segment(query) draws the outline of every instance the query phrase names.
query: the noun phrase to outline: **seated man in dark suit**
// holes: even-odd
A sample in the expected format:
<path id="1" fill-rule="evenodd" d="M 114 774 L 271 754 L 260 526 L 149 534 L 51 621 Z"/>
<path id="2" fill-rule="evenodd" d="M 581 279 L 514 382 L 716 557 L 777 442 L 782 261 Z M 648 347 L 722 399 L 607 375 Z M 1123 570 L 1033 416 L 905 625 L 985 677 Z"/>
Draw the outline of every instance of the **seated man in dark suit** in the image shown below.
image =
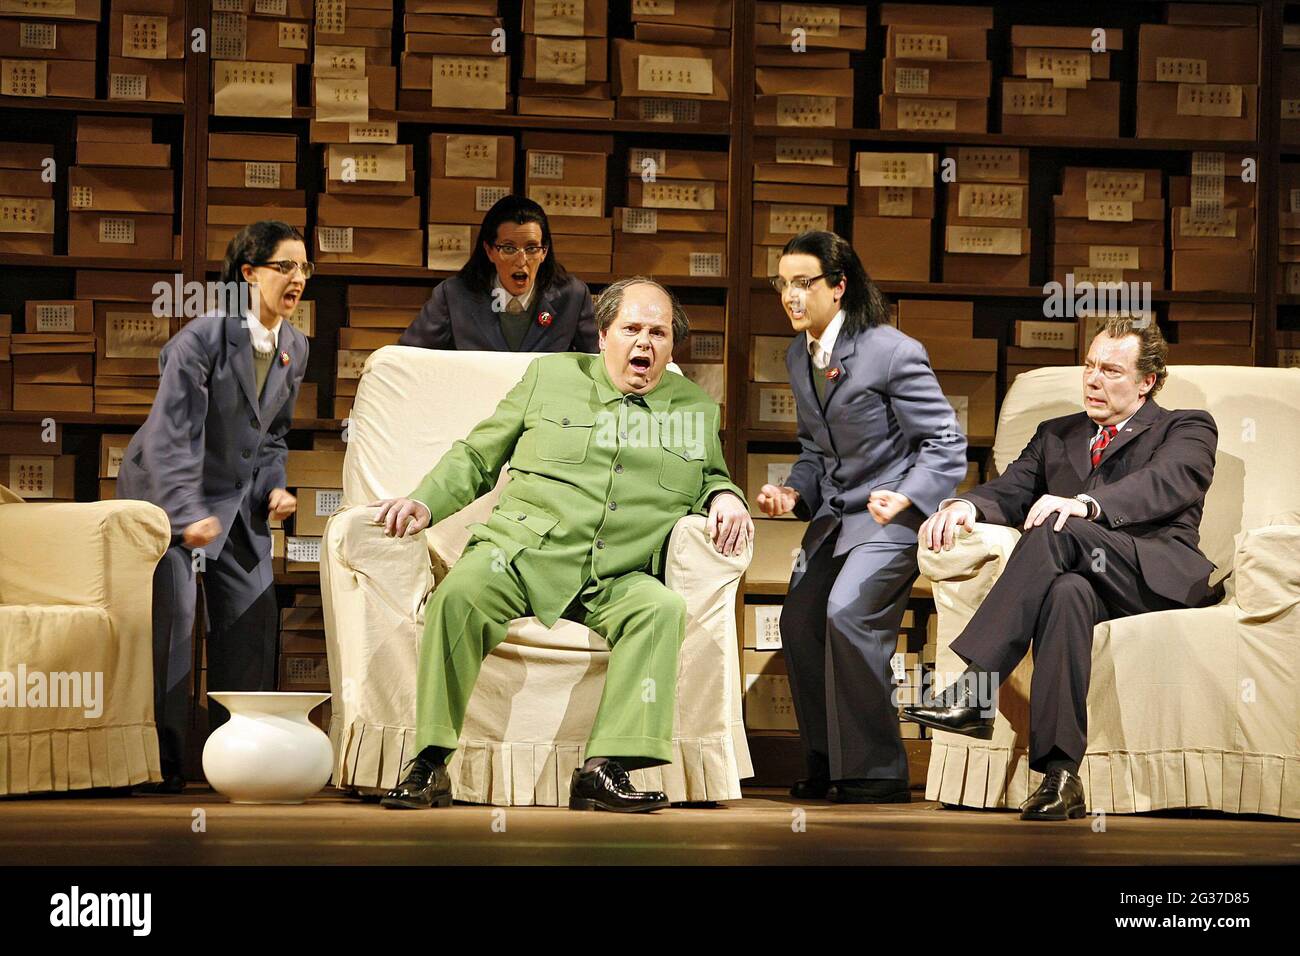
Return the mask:
<path id="1" fill-rule="evenodd" d="M 1153 400 L 1165 380 L 1167 346 L 1153 319 L 1110 319 L 1091 344 L 1084 366 L 1082 412 L 1042 422 L 1019 458 L 1003 474 L 957 499 L 946 500 L 919 530 L 920 542 L 932 550 L 952 548 L 957 527 L 973 530 L 975 520 L 1024 528 L 1001 576 L 951 647 L 969 666 L 961 678 L 930 705 L 904 708 L 904 718 L 934 728 L 987 739 L 992 733 L 994 709 L 990 690 L 1033 648 L 1034 670 L 1031 687 L 1030 767 L 1046 777 L 1021 808 L 1023 820 L 1059 820 L 1082 817 L 1086 811 L 1078 767 L 1086 749 L 1086 704 L 1091 668 L 1091 643 L 1094 624 L 1126 615 L 1216 603 L 1222 592 L 1207 585 L 1213 566 L 1197 547 L 1204 498 L 1213 476 L 1217 438 L 1215 421 L 1205 410 L 1165 410 Z"/>

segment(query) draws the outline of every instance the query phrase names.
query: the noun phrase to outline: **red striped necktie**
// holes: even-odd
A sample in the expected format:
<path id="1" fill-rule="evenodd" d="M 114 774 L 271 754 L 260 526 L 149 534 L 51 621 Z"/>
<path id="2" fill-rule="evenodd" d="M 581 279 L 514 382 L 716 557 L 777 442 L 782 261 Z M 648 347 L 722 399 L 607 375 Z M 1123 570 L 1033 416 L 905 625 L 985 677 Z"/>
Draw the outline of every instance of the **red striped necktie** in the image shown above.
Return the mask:
<path id="1" fill-rule="evenodd" d="M 1091 445 L 1091 463 L 1093 470 L 1098 466 L 1105 449 L 1116 435 L 1118 430 L 1116 426 L 1102 426 L 1100 431 L 1093 439 Z"/>

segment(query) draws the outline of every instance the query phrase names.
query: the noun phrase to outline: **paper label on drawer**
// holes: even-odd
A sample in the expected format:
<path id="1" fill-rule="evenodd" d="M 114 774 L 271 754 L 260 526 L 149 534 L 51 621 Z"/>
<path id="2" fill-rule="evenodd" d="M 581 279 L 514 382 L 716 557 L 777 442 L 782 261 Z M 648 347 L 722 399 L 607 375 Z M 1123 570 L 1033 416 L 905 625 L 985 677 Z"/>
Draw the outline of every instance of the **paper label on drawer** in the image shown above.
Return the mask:
<path id="1" fill-rule="evenodd" d="M 839 35 L 840 23 L 840 11 L 838 7 L 795 4 L 781 4 L 779 10 L 780 31 L 788 36 L 797 28 L 802 28 L 807 36 L 835 37 Z"/>
<path id="2" fill-rule="evenodd" d="M 451 270 L 460 268 L 468 258 L 471 244 L 471 227 L 467 225 L 449 224 L 450 225 L 429 224 L 427 228 L 428 233 L 427 248 L 427 268 Z"/>
<path id="3" fill-rule="evenodd" d="M 109 75 L 109 99 L 116 100 L 143 100 L 147 98 L 147 74 L 122 74 L 114 73 Z"/>
<path id="4" fill-rule="evenodd" d="M 246 16 L 241 12 L 213 12 L 212 17 L 212 59 L 243 61 L 246 57 L 247 27 Z"/>
<path id="5" fill-rule="evenodd" d="M 37 16 L 55 16 L 70 17 L 76 14 L 76 0 L 0 0 L 0 14 L 5 14 Z"/>
<path id="6" fill-rule="evenodd" d="M 1195 84 L 1185 83 L 1178 86 L 1177 114 L 1182 115 L 1239 118 L 1243 115 L 1243 91 L 1241 85 L 1229 84 Z"/>
<path id="7" fill-rule="evenodd" d="M 1023 253 L 1021 229 L 1000 227 L 947 226 L 945 250 L 952 253 L 979 254 L 1018 255 Z"/>
<path id="8" fill-rule="evenodd" d="M 1014 148 L 962 147 L 957 149 L 957 173 L 960 181 L 966 182 L 977 181 L 996 181 L 1020 178 L 1020 150 Z"/>
<path id="9" fill-rule="evenodd" d="M 1300 120 L 1300 99 L 1288 99 L 1284 98 L 1281 105 L 1282 113 L 1281 115 L 1283 120 Z"/>
<path id="10" fill-rule="evenodd" d="M 1039 81 L 1018 82 L 1007 80 L 1003 86 L 1003 113 L 1009 115 L 1017 115 L 1066 116 L 1068 94 L 1066 89 Z"/>
<path id="11" fill-rule="evenodd" d="M 227 12 L 242 13 L 244 9 L 244 0 L 212 0 L 212 9 L 214 12 Z"/>
<path id="12" fill-rule="evenodd" d="M 350 123 L 348 131 L 348 144 L 359 143 L 397 144 L 397 121 L 376 121 L 372 120 L 364 123 Z"/>
<path id="13" fill-rule="evenodd" d="M 498 164 L 498 137 L 467 134 L 451 134 L 447 137 L 444 155 L 445 176 L 452 178 L 495 178 Z"/>
<path id="14" fill-rule="evenodd" d="M 1135 270 L 1140 268 L 1140 254 L 1139 247 L 1133 246 L 1116 246 L 1090 245 L 1088 249 L 1089 267 L 1095 269 L 1110 269 Z"/>
<path id="15" fill-rule="evenodd" d="M 129 58 L 166 59 L 168 21 L 166 16 L 149 16 L 130 14 L 123 14 L 122 19 L 122 41 L 121 56 Z"/>
<path id="16" fill-rule="evenodd" d="M 319 78 L 352 78 L 365 76 L 366 56 L 364 47 L 318 45 L 316 49 L 312 70 L 312 76 Z"/>
<path id="17" fill-rule="evenodd" d="M 860 152 L 857 157 L 859 186 L 868 187 L 895 186 L 918 187 L 934 187 L 934 153 L 896 153 Z"/>
<path id="18" fill-rule="evenodd" d="M 276 162 L 246 161 L 244 165 L 244 187 L 249 188 L 268 188 L 277 189 L 281 188 L 280 163 Z"/>
<path id="19" fill-rule="evenodd" d="M 510 188 L 505 186 L 483 186 L 475 188 L 475 211 L 487 212 L 499 201 L 510 193 Z"/>
<path id="20" fill-rule="evenodd" d="M 688 258 L 689 276 L 712 277 L 718 277 L 722 275 L 722 255 L 718 253 L 692 252 Z"/>
<path id="21" fill-rule="evenodd" d="M 766 483 L 782 486 L 787 484 L 794 462 L 792 461 L 776 462 L 768 464 L 766 470 Z"/>
<path id="22" fill-rule="evenodd" d="M 710 95 L 714 92 L 712 61 L 702 58 L 641 55 L 637 57 L 638 76 L 637 89 L 641 91 Z"/>
<path id="23" fill-rule="evenodd" d="M 795 235 L 814 230 L 829 230 L 830 224 L 827 207 L 784 204 L 775 204 L 770 207 L 768 226 L 769 232 L 780 235 Z"/>
<path id="24" fill-rule="evenodd" d="M 910 187 L 879 187 L 877 195 L 877 214 L 882 217 L 909 217 L 913 216 L 914 200 L 914 190 Z"/>
<path id="25" fill-rule="evenodd" d="M 267 16 L 288 16 L 288 11 L 287 0 L 254 0 L 254 10 L 256 14 Z"/>
<path id="26" fill-rule="evenodd" d="M 1181 236 L 1200 238 L 1212 237 L 1233 238 L 1237 237 L 1237 209 L 1224 209 L 1222 219 L 1215 221 L 1197 221 L 1192 218 L 1191 208 L 1181 206 L 1178 210 L 1178 231 Z"/>
<path id="27" fill-rule="evenodd" d="M 47 62 L 43 60 L 20 60 L 2 59 L 0 63 L 0 94 L 12 96 L 33 97 L 46 97 Z"/>
<path id="28" fill-rule="evenodd" d="M 655 176 L 665 176 L 670 175 L 667 163 L 667 151 L 663 149 L 633 148 L 629 150 L 629 173 L 640 175 L 647 170 L 652 170 Z"/>
<path id="29" fill-rule="evenodd" d="M 311 537 L 286 536 L 286 559 L 290 561 L 309 563 L 319 563 L 320 557 L 320 538 Z"/>
<path id="30" fill-rule="evenodd" d="M 134 218 L 100 217 L 98 224 L 98 241 L 102 244 L 135 244 L 135 222 Z"/>
<path id="31" fill-rule="evenodd" d="M 214 65 L 214 115 L 265 116 L 283 118 L 291 117 L 293 109 L 293 81 L 295 65 L 286 63 L 252 62 L 222 62 Z"/>
<path id="32" fill-rule="evenodd" d="M 1223 217 L 1225 202 L 1225 179 L 1220 176 L 1204 176 L 1192 175 L 1190 182 L 1190 217 L 1195 222 L 1219 222 Z"/>
<path id="33" fill-rule="evenodd" d="M 528 155 L 528 165 L 527 178 L 532 180 L 562 181 L 564 176 L 564 155 L 560 153 L 552 153 L 529 150 Z"/>
<path id="34" fill-rule="evenodd" d="M 1089 169 L 1086 173 L 1085 193 L 1087 201 L 1119 200 L 1140 201 L 1145 199 L 1145 190 L 1146 178 L 1143 172 L 1100 170 Z"/>
<path id="35" fill-rule="evenodd" d="M 431 106 L 441 108 L 486 109 L 491 110 L 505 108 L 507 87 L 506 66 L 508 58 L 503 56 L 479 57 L 463 57 L 436 55 L 432 57 L 431 80 Z"/>
<path id="36" fill-rule="evenodd" d="M 69 208 L 73 210 L 86 210 L 92 208 L 94 203 L 94 191 L 92 186 L 75 185 L 70 187 L 69 194 Z"/>
<path id="37" fill-rule="evenodd" d="M 603 187 L 547 186 L 532 185 L 528 190 L 528 197 L 540 204 L 550 216 L 580 216 L 598 218 L 603 215 Z"/>
<path id="38" fill-rule="evenodd" d="M 836 98 L 831 96 L 797 95 L 778 95 L 776 107 L 777 125 L 789 127 L 828 127 L 835 125 L 836 109 Z"/>
<path id="39" fill-rule="evenodd" d="M 711 182 L 695 181 L 662 181 L 642 183 L 642 205 L 648 208 L 670 208 L 708 211 L 716 209 L 715 185 Z"/>
<path id="40" fill-rule="evenodd" d="M 681 123 L 691 123 L 696 124 L 700 123 L 701 108 L 700 101 L 662 98 L 644 98 L 639 101 L 639 119 L 648 122 Z"/>
<path id="41" fill-rule="evenodd" d="M 320 517 L 330 516 L 342 506 L 342 489 L 318 490 L 316 494 L 315 511 L 315 516 Z"/>
<path id="42" fill-rule="evenodd" d="M 1030 48 L 1026 52 L 1026 74 L 1029 79 L 1049 79 L 1054 87 L 1085 89 L 1091 76 L 1090 70 L 1091 60 L 1089 51 L 1072 51 L 1050 50 Z"/>
<path id="43" fill-rule="evenodd" d="M 106 466 L 106 477 L 110 478 L 114 478 L 118 477 L 126 448 L 121 446 L 112 446 L 107 449 L 108 455 Z"/>
<path id="44" fill-rule="evenodd" d="M 35 305 L 34 328 L 27 331 L 41 333 L 55 333 L 64 332 L 71 333 L 75 331 L 76 310 L 74 305 L 62 303 L 43 303 Z"/>
<path id="45" fill-rule="evenodd" d="M 1300 212 L 1300 188 L 1289 190 L 1289 206 L 1288 211 L 1293 213 Z"/>
<path id="46" fill-rule="evenodd" d="M 346 7 L 345 0 L 315 0 L 315 33 L 320 34 L 343 34 L 346 29 Z"/>
<path id="47" fill-rule="evenodd" d="M 57 50 L 57 25 L 52 23 L 44 23 L 22 22 L 20 30 L 20 47 L 30 49 Z"/>
<path id="48" fill-rule="evenodd" d="M 637 234 L 653 234 L 657 232 L 657 210 L 641 208 L 624 208 L 622 212 L 622 232 Z"/>
<path id="49" fill-rule="evenodd" d="M 905 659 L 905 655 L 900 652 L 896 652 L 890 659 L 890 663 L 893 679 L 896 683 L 901 683 L 906 680 L 907 674 Z"/>
<path id="50" fill-rule="evenodd" d="M 777 163 L 834 166 L 834 146 L 832 141 L 821 139 L 800 139 L 780 137 L 775 140 L 774 154 Z"/>
<path id="51" fill-rule="evenodd" d="M 690 356 L 693 361 L 721 361 L 724 357 L 724 335 L 720 333 L 705 333 L 701 332 L 692 334 L 689 339 L 690 347 Z"/>
<path id="52" fill-rule="evenodd" d="M 779 263 L 782 251 L 782 246 L 770 246 L 766 248 L 766 267 L 765 274 L 771 276 L 777 275 L 779 271 Z"/>
<path id="53" fill-rule="evenodd" d="M 1130 222 L 1133 218 L 1133 202 L 1124 200 L 1106 200 L 1100 201 L 1090 200 L 1088 204 L 1088 211 L 1087 220 L 1094 221 Z"/>
<path id="54" fill-rule="evenodd" d="M 369 79 L 365 76 L 356 78 L 315 78 L 315 118 L 321 122 L 365 122 L 369 115 Z"/>
<path id="55" fill-rule="evenodd" d="M 365 363 L 371 353 L 365 350 L 355 350 L 339 349 L 337 353 L 337 377 L 341 379 L 357 379 L 361 377 Z"/>
<path id="56" fill-rule="evenodd" d="M 1020 219 L 1024 213 L 1024 187 L 1012 184 L 989 184 L 960 184 L 958 194 L 958 216 L 965 218 L 983 218 Z"/>
<path id="57" fill-rule="evenodd" d="M 1196 151 L 1192 153 L 1191 176 L 1211 176 L 1224 177 L 1226 162 L 1225 153 L 1218 151 Z"/>
<path id="58" fill-rule="evenodd" d="M 353 249 L 353 227 L 342 227 L 318 226 L 316 232 L 319 251 L 327 253 L 351 253 Z"/>
<path id="59" fill-rule="evenodd" d="M 278 47 L 285 49 L 295 49 L 308 50 L 308 24 L 299 22 L 283 21 L 278 24 Z"/>
<path id="60" fill-rule="evenodd" d="M 760 422 L 791 423 L 797 421 L 794 395 L 789 389 L 775 388 L 761 388 L 759 392 L 759 401 L 758 418 Z"/>
<path id="61" fill-rule="evenodd" d="M 1208 75 L 1207 61 L 1200 58 L 1156 57 L 1156 82 L 1164 82 L 1198 84 L 1206 83 Z"/>
<path id="62" fill-rule="evenodd" d="M 54 200 L 49 198 L 15 197 L 0 196 L 0 233 L 49 234 L 54 233 Z"/>
<path id="63" fill-rule="evenodd" d="M 929 94 L 930 85 L 929 80 L 930 72 L 928 68 L 918 67 L 902 67 L 896 66 L 894 73 L 894 88 L 892 92 L 899 94 Z"/>
<path id="64" fill-rule="evenodd" d="M 587 63 L 587 45 L 585 39 L 565 39 L 542 36 L 535 36 L 535 78 L 540 82 L 582 86 L 586 81 Z"/>
<path id="65" fill-rule="evenodd" d="M 782 607 L 779 603 L 771 605 L 754 605 L 753 609 L 755 625 L 755 649 L 759 650 L 772 651 L 781 649 L 780 618 Z M 769 465 L 769 474 L 774 466 Z M 786 472 L 787 478 L 789 469 L 786 465 Z M 776 483 L 771 481 L 769 476 L 769 483 Z"/>
<path id="66" fill-rule="evenodd" d="M 949 99 L 899 99 L 897 105 L 897 125 L 900 130 L 933 131 L 955 131 L 957 119 L 957 101 Z"/>
<path id="67" fill-rule="evenodd" d="M 54 458 L 49 456 L 29 457 L 11 456 L 9 462 L 8 488 L 24 498 L 49 498 L 53 496 L 54 474 Z"/>
<path id="68" fill-rule="evenodd" d="M 305 336 L 311 337 L 314 330 L 314 300 L 300 300 L 289 318 L 289 322 Z"/>
<path id="69" fill-rule="evenodd" d="M 675 16 L 675 0 L 632 0 L 632 13 L 641 16 Z"/>
<path id="70" fill-rule="evenodd" d="M 1114 268 L 1077 268 L 1071 269 L 1076 285 L 1085 282 L 1095 285 L 1111 285 L 1123 283 L 1122 269 Z"/>
<path id="71" fill-rule="evenodd" d="M 901 59 L 923 59 L 944 60 L 948 58 L 948 39 L 946 35 L 940 34 L 906 33 L 895 33 L 894 57 Z"/>
<path id="72" fill-rule="evenodd" d="M 585 10 L 584 0 L 536 0 L 534 7 L 533 33 L 551 36 L 581 36 L 584 28 Z"/>
<path id="73" fill-rule="evenodd" d="M 350 145 L 346 146 L 334 144 L 327 147 L 328 175 L 329 180 L 344 180 L 344 162 L 350 160 L 357 181 L 403 182 L 406 178 L 406 148 L 401 145 L 360 147 Z"/>
<path id="74" fill-rule="evenodd" d="M 105 317 L 105 354 L 107 358 L 139 359 L 156 359 L 170 336 L 170 321 L 168 317 L 155 317 L 150 313 L 108 313 Z"/>

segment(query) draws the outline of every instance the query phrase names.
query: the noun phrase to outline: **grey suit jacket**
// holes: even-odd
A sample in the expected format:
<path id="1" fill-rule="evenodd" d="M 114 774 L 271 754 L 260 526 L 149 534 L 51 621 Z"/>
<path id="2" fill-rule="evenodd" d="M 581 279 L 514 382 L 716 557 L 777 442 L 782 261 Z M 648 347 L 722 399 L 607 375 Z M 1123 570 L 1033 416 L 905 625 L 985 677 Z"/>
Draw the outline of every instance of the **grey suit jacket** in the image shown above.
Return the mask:
<path id="1" fill-rule="evenodd" d="M 174 537 L 189 524 L 215 514 L 222 525 L 221 534 L 203 550 L 209 559 L 220 555 L 236 514 L 244 516 L 259 554 L 269 554 L 271 544 L 267 521 L 267 499 L 272 489 L 286 486 L 287 436 L 297 395 L 306 369 L 309 347 L 307 339 L 286 321 L 280 325 L 277 355 L 258 399 L 249 332 L 242 318 L 210 315 L 190 321 L 161 350 L 159 391 L 145 423 L 133 437 L 123 457 L 117 484 L 118 497 L 148 500 L 167 511 Z"/>
<path id="2" fill-rule="evenodd" d="M 419 315 L 402 334 L 398 344 L 425 348 L 488 351 L 510 351 L 509 346 L 502 331 L 499 314 L 494 311 L 491 295 L 473 291 L 460 277 L 452 277 L 438 284 Z M 594 308 L 589 288 L 577 277 L 570 275 L 567 280 L 549 288 L 530 305 L 532 320 L 521 344 L 519 352 L 598 352 L 598 338 L 594 320 Z M 543 312 L 551 315 L 550 325 L 543 325 L 537 320 Z"/>
<path id="3" fill-rule="evenodd" d="M 833 552 L 837 555 L 873 539 L 915 546 L 920 525 L 956 487 L 966 472 L 966 443 L 951 405 L 945 398 L 921 344 L 891 326 L 882 325 L 838 336 L 827 369 L 815 373 L 827 375 L 825 408 L 817 401 L 804 333 L 799 334 L 788 347 L 786 360 L 795 397 L 801 453 L 787 481 L 801 495 L 794 514 L 811 522 L 802 542 L 808 556 L 836 529 L 841 529 Z M 866 509 L 871 491 L 884 488 L 906 495 L 914 504 L 885 525 L 879 525 Z"/>

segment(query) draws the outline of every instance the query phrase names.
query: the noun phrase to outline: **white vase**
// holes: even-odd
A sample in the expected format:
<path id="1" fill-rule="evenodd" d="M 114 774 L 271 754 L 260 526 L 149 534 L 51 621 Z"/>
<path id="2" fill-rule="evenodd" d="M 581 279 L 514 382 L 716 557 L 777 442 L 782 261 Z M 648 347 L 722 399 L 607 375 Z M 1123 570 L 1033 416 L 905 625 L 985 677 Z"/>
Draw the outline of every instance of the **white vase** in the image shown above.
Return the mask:
<path id="1" fill-rule="evenodd" d="M 307 719 L 309 712 L 332 696 L 327 693 L 258 692 L 209 692 L 208 697 L 230 710 L 230 720 L 210 734 L 201 758 L 206 779 L 213 788 L 238 804 L 298 804 L 320 790 L 328 782 L 333 766 L 332 748 L 327 736 Z"/>

